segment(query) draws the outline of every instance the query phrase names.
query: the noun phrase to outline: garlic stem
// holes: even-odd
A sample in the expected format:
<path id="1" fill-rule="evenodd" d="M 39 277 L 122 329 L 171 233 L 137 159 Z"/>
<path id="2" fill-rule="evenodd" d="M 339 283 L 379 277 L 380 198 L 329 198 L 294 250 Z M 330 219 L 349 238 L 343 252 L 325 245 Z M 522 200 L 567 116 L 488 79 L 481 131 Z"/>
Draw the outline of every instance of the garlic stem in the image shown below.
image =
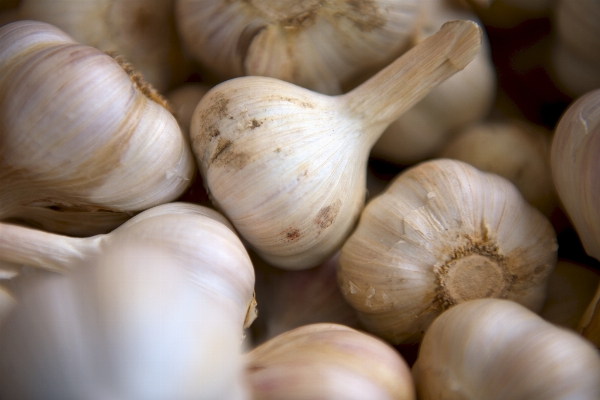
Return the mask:
<path id="1" fill-rule="evenodd" d="M 99 241 L 103 238 L 99 235 L 88 238 L 75 238 L 2 222 L 0 226 L 0 258 L 4 261 L 52 270 L 59 272 L 67 272 L 71 266 L 90 254 L 99 253 Z"/>
<path id="2" fill-rule="evenodd" d="M 476 55 L 480 48 L 482 31 L 477 23 L 470 21 L 451 21 L 444 24 L 436 34 L 424 40 L 422 44 L 413 48 L 370 79 L 350 92 L 344 95 L 354 115 L 360 115 L 375 125 L 386 126 L 390 124 L 427 94 L 434 86 L 443 81 L 455 73 L 465 68 Z M 381 135 L 378 129 L 370 130 L 376 135 L 375 140 Z"/>

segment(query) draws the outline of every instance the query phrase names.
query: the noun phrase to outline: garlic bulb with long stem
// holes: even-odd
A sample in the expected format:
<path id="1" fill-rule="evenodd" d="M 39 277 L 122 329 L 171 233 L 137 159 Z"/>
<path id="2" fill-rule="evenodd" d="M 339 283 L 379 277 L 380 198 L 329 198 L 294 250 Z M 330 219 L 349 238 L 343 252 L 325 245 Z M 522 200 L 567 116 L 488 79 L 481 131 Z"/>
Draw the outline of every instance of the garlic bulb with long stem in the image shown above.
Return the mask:
<path id="1" fill-rule="evenodd" d="M 334 97 L 323 95 L 276 79 L 263 77 L 240 77 L 217 85 L 202 98 L 194 113 L 191 126 L 192 146 L 205 184 L 214 204 L 225 214 L 248 243 L 270 264 L 289 269 L 307 269 L 325 261 L 339 248 L 353 227 L 364 204 L 365 194 L 366 167 L 370 148 L 387 125 L 426 94 L 432 87 L 466 66 L 475 56 L 480 46 L 481 30 L 475 22 L 455 21 L 444 25 L 439 32 L 419 44 L 365 83 L 346 94 Z"/>
<path id="2" fill-rule="evenodd" d="M 399 165 L 409 165 L 433 157 L 451 138 L 459 129 L 484 119 L 490 112 L 495 101 L 496 89 L 496 76 L 491 56 L 490 44 L 484 34 L 481 52 L 462 70 L 438 85 L 424 98 L 404 113 L 385 130 L 373 147 L 371 155 Z M 481 24 L 473 11 L 467 11 L 451 5 L 447 0 L 423 0 L 423 9 L 415 40 L 418 43 L 439 29 L 441 25 L 447 21 L 457 19 L 469 19 Z"/>
<path id="3" fill-rule="evenodd" d="M 420 2 L 416 0 L 376 0 L 372 1 L 264 0 L 234 1 L 224 0 L 176 0 L 176 17 L 181 38 L 186 49 L 197 59 L 225 78 L 247 75 L 269 76 L 290 82 L 326 94 L 341 94 L 340 83 L 366 68 L 391 61 L 408 43 L 413 33 L 420 8 Z"/>
<path id="4" fill-rule="evenodd" d="M 227 314 L 231 311 L 226 301 L 200 290 L 187 276 L 188 267 L 177 254 L 177 250 L 163 245 L 161 241 L 128 237 L 94 257 L 83 260 L 76 270 L 64 276 L 57 276 L 37 282 L 24 291 L 8 317 L 0 325 L 0 397 L 8 399 L 97 399 L 118 398 L 136 400 L 185 399 L 247 399 L 247 389 L 243 378 L 241 341 L 236 320 Z"/>
<path id="5" fill-rule="evenodd" d="M 174 17 L 174 0 L 87 0 L 83 1 L 61 0 L 21 0 L 19 7 L 19 18 L 42 21 L 54 25 L 67 33 L 78 42 L 107 52 L 121 55 L 129 60 L 148 82 L 164 94 L 177 80 L 181 81 L 190 68 L 183 55 L 176 31 Z"/>
<path id="6" fill-rule="evenodd" d="M 483 171 L 497 174 L 511 181 L 519 190 L 528 202 L 549 216 L 558 203 L 551 172 L 550 161 L 551 134 L 544 129 L 524 120 L 507 119 L 505 120 L 488 120 L 468 127 L 460 131 L 447 143 L 439 154 L 440 157 L 456 159 L 466 162 Z"/>
<path id="7" fill-rule="evenodd" d="M 427 328 L 437 316 L 453 306 L 472 299 L 494 297 L 514 300 L 537 312 L 541 310 L 545 297 L 548 277 L 555 265 L 557 256 L 556 236 L 550 222 L 536 209 L 527 203 L 514 185 L 497 175 L 482 172 L 466 163 L 446 158 L 423 163 L 404 171 L 391 183 L 383 194 L 371 200 L 361 215 L 358 226 L 341 249 L 338 272 L 338 283 L 347 301 L 358 311 L 359 319 L 366 329 L 396 344 L 418 342 Z"/>
<path id="8" fill-rule="evenodd" d="M 574 332 L 554 326 L 524 307 L 511 301 L 496 299 L 478 299 L 461 304 L 439 316 L 428 329 L 419 350 L 419 356 L 413 368 L 419 398 L 425 400 L 443 399 L 536 400 L 559 400 L 569 399 L 592 400 L 600 398 L 600 354 L 590 343 Z"/>
<path id="9" fill-rule="evenodd" d="M 394 349 L 384 342 L 372 336 L 342 325 L 321 323 L 303 326 L 276 336 L 246 354 L 246 363 L 247 377 L 253 399 L 267 400 L 334 399 L 354 400 L 355 399 L 388 400 L 392 399 L 403 400 L 415 399 L 415 391 L 410 371 L 406 363 Z"/>
<path id="10" fill-rule="evenodd" d="M 127 66 L 121 65 L 108 55 L 92 47 L 80 45 L 60 30 L 46 23 L 31 21 L 18 21 L 0 28 L 0 92 L 4 93 L 0 101 L 0 219 L 25 222 L 48 230 L 75 235 L 90 235 L 107 232 L 122 223 L 136 212 L 173 200 L 185 191 L 195 174 L 193 155 L 174 118 L 161 103 L 160 96 Z"/>
<path id="11" fill-rule="evenodd" d="M 587 254 L 600 261 L 600 210 L 598 206 L 600 197 L 600 180 L 598 176 L 600 168 L 600 88 L 582 96 L 572 103 L 561 117 L 555 129 L 551 151 L 551 167 L 557 193 L 570 219 L 574 226 Z"/>
<path id="12" fill-rule="evenodd" d="M 110 233 L 84 238 L 77 238 L 59 235 L 16 225 L 0 223 L 0 259 L 8 261 L 61 272 L 66 272 L 75 268 L 81 262 L 99 254 L 129 238 L 140 240 L 151 240 L 177 254 L 181 261 L 187 268 L 190 279 L 209 295 L 229 302 L 231 310 L 229 314 L 239 323 L 239 327 L 248 327 L 256 317 L 255 302 L 253 297 L 255 278 L 252 263 L 242 243 L 227 220 L 214 210 L 197 205 L 175 202 L 154 207 L 137 215 Z"/>

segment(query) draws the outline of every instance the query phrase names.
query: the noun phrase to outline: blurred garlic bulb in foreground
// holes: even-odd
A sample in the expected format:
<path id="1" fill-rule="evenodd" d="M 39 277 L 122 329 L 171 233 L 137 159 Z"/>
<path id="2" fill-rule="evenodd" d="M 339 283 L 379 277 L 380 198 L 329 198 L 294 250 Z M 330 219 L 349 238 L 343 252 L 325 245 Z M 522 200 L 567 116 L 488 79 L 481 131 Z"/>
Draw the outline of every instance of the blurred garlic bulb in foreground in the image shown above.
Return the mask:
<path id="1" fill-rule="evenodd" d="M 527 201 L 548 216 L 557 205 L 557 199 L 554 188 L 550 163 L 551 134 L 542 128 L 522 120 L 501 120 L 497 121 L 488 121 L 472 125 L 461 131 L 440 151 L 440 157 L 457 159 L 469 163 L 481 171 L 495 173 L 511 181 L 519 190 Z"/>
<path id="2" fill-rule="evenodd" d="M 80 45 L 60 30 L 46 23 L 30 21 L 18 21 L 0 28 L 0 118 L 0 220 L 22 221 L 52 231 L 81 236 L 103 233 L 115 228 L 137 212 L 175 199 L 185 191 L 195 174 L 195 165 L 192 154 L 174 118 L 162 104 L 160 97 L 127 65 L 122 66 L 111 57 L 92 47 Z"/>
<path id="3" fill-rule="evenodd" d="M 600 261 L 600 181 L 598 177 L 600 173 L 600 89 L 588 93 L 573 102 L 564 113 L 556 126 L 551 148 L 551 162 L 552 172 L 557 193 L 569 217 L 575 228 L 587 254 Z"/>
<path id="4" fill-rule="evenodd" d="M 187 270 L 188 276 L 208 297 L 220 299 L 220 302 L 229 304 L 230 309 L 228 313 L 238 324 L 238 334 L 242 336 L 242 327 L 248 327 L 256 317 L 255 302 L 253 295 L 255 279 L 253 266 L 244 246 L 227 220 L 214 210 L 196 205 L 176 202 L 158 206 L 140 213 L 110 233 L 86 238 L 76 238 L 49 233 L 16 225 L 0 223 L 0 260 L 63 272 L 75 269 L 80 264 L 127 240 L 148 240 L 171 252 Z"/>
<path id="5" fill-rule="evenodd" d="M 409 368 L 396 350 L 377 338 L 342 325 L 321 323 L 303 326 L 287 332 L 273 338 L 246 354 L 246 373 L 253 399 L 292 400 L 310 399 L 379 400 L 415 400 L 415 390 Z"/>
<path id="6" fill-rule="evenodd" d="M 544 302 L 548 277 L 556 264 L 557 248 L 556 237 L 550 222 L 536 209 L 529 205 L 510 182 L 496 175 L 481 172 L 468 164 L 454 160 L 439 159 L 417 165 L 403 172 L 391 183 L 383 194 L 371 200 L 361 215 L 357 228 L 342 247 L 338 271 L 338 283 L 346 299 L 359 313 L 359 319 L 366 329 L 396 344 L 418 342 L 429 325 L 438 315 L 454 305 L 477 298 L 494 297 L 511 299 L 539 312 Z"/>
<path id="7" fill-rule="evenodd" d="M 216 299 L 205 295 L 186 275 L 187 266 L 160 242 L 128 238 L 118 243 L 97 256 L 84 260 L 78 269 L 65 276 L 56 276 L 29 287 L 0 328 L 0 397 L 8 399 L 95 399 L 120 398 L 133 400 L 194 399 L 247 399 L 242 373 L 241 343 L 238 328 L 233 320 L 227 316 L 228 308 Z"/>
<path id="8" fill-rule="evenodd" d="M 241 77 L 218 84 L 202 98 L 195 110 L 191 125 L 192 146 L 206 188 L 215 206 L 225 214 L 240 234 L 264 260 L 272 265 L 287 269 L 308 269 L 325 261 L 337 251 L 353 228 L 365 201 L 366 169 L 370 148 L 385 127 L 424 96 L 437 84 L 465 67 L 477 54 L 481 40 L 481 28 L 471 21 L 453 21 L 447 23 L 436 33 L 413 48 L 366 82 L 348 93 L 338 96 L 323 95 L 277 79 L 264 77 Z"/>
<path id="9" fill-rule="evenodd" d="M 19 11 L 20 18 L 41 21 L 51 24 L 66 32 L 78 42 L 111 53 L 115 53 L 128 59 L 146 80 L 163 93 L 184 73 L 186 63 L 181 50 L 174 23 L 174 0 L 87 0 L 83 1 L 63 0 L 21 0 Z"/>
<path id="10" fill-rule="evenodd" d="M 293 83 L 326 94 L 341 94 L 340 83 L 364 69 L 393 60 L 408 43 L 414 32 L 420 5 L 418 0 L 399 0 L 352 1 L 336 0 L 325 1 L 313 0 L 176 0 L 176 21 L 185 48 L 197 59 L 225 78 L 247 75 L 269 76 Z"/>
<path id="11" fill-rule="evenodd" d="M 396 164 L 410 165 L 434 156 L 447 142 L 457 130 L 482 119 L 488 115 L 495 101 L 496 87 L 496 75 L 490 52 L 490 45 L 484 34 L 481 49 L 473 61 L 462 70 L 438 85 L 424 98 L 404 113 L 386 129 L 373 147 L 371 155 Z M 443 23 L 453 19 L 474 20 L 480 24 L 476 14 L 448 4 L 449 0 L 428 0 L 423 2 L 421 16 L 416 37 L 417 43 L 436 32 Z"/>
<path id="12" fill-rule="evenodd" d="M 600 398 L 600 354 L 590 343 L 574 332 L 554 326 L 522 306 L 511 301 L 495 299 L 479 299 L 460 304 L 438 317 L 427 331 L 419 349 L 419 356 L 413 368 L 419 398 L 425 400 L 443 399 L 534 400 L 562 400 L 566 399 L 595 400 Z"/>

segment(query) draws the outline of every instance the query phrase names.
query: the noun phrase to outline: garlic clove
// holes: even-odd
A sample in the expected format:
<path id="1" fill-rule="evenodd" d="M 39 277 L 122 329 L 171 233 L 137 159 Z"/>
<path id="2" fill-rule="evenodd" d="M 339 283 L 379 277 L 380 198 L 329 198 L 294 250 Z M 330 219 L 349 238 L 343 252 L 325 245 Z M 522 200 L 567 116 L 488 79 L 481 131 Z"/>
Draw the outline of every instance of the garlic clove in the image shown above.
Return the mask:
<path id="1" fill-rule="evenodd" d="M 473 60 L 462 70 L 438 85 L 424 98 L 404 113 L 385 130 L 373 147 L 370 155 L 400 165 L 410 165 L 433 157 L 453 136 L 460 129 L 484 119 L 490 112 L 494 104 L 496 92 L 496 76 L 491 57 L 490 44 L 485 34 L 482 39 L 482 49 Z M 447 21 L 457 19 L 472 20 L 482 25 L 474 11 L 461 10 L 458 6 L 449 4 L 447 0 L 428 0 L 422 2 L 422 17 L 418 26 L 416 38 L 417 43 L 438 30 L 441 25 Z"/>
<path id="2" fill-rule="evenodd" d="M 185 74 L 189 73 L 190 68 L 183 55 L 178 39 L 174 22 L 174 0 L 88 0 L 74 3 L 70 0 L 54 0 L 50 2 L 43 0 L 20 0 L 19 13 L 21 19 L 35 20 L 49 23 L 66 32 L 78 42 L 111 53 L 122 55 L 130 61 L 146 80 L 163 93 Z"/>
<path id="3" fill-rule="evenodd" d="M 514 185 L 497 175 L 481 172 L 468 164 L 456 160 L 438 159 L 420 164 L 404 171 L 391 183 L 383 194 L 371 200 L 361 215 L 358 226 L 342 247 L 338 271 L 338 283 L 346 300 L 358 311 L 359 319 L 366 329 L 395 344 L 418 342 L 427 328 L 438 315 L 454 305 L 478 298 L 495 297 L 513 300 L 537 312 L 541 310 L 546 294 L 547 279 L 556 264 L 557 252 L 556 235 L 548 219 L 525 201 Z"/>
<path id="4" fill-rule="evenodd" d="M 253 398 L 286 400 L 294 399 L 415 399 L 415 392 L 409 368 L 397 352 L 384 342 L 369 335 L 341 325 L 320 323 L 303 326 L 276 336 L 246 354 L 246 371 Z"/>
<path id="5" fill-rule="evenodd" d="M 276 79 L 261 77 L 245 77 L 229 80 L 215 87 L 204 96 L 195 110 L 191 126 L 192 145 L 204 183 L 213 202 L 228 218 L 248 243 L 271 265 L 288 269 L 307 269 L 325 261 L 339 248 L 351 230 L 364 204 L 367 159 L 371 146 L 386 126 L 425 95 L 433 86 L 467 65 L 479 50 L 481 30 L 474 22 L 454 21 L 444 25 L 437 34 L 428 38 L 371 79 L 347 94 L 335 97 L 322 95 Z"/>
<path id="6" fill-rule="evenodd" d="M 137 212 L 173 200 L 186 190 L 195 174 L 195 166 L 191 152 L 173 116 L 160 103 L 155 91 L 144 83 L 127 65 L 122 66 L 109 56 L 91 47 L 77 44 L 62 31 L 45 23 L 30 21 L 18 21 L 0 28 L 0 91 L 5 94 L 0 101 L 0 189 L 0 220 L 18 221 L 58 232 L 63 229 L 72 234 L 89 235 L 110 231 Z"/>
<path id="7" fill-rule="evenodd" d="M 286 271 L 269 265 L 257 257 L 253 258 L 256 276 L 256 296 L 260 306 L 260 312 L 252 327 L 254 333 L 255 343 L 262 343 L 280 334 L 301 326 L 317 323 L 336 323 L 354 328 L 358 327 L 355 310 L 346 303 L 337 285 L 336 271 L 339 253 L 336 253 L 332 258 L 317 267 L 300 271 Z"/>
<path id="8" fill-rule="evenodd" d="M 177 256 L 160 242 L 130 238 L 104 251 L 96 257 L 84 261 L 77 270 L 65 276 L 56 276 L 29 288 L 2 325 L 0 331 L 0 397 L 15 399 L 70 398 L 185 399 L 248 398 L 243 380 L 240 341 L 236 324 L 227 315 L 229 309 L 217 299 L 207 296 L 188 279 L 185 266 Z"/>
<path id="9" fill-rule="evenodd" d="M 424 400 L 443 399 L 504 399 L 553 400 L 573 398 L 590 400 L 600 398 L 600 357 L 596 349 L 586 340 L 572 331 L 554 326 L 520 305 L 511 301 L 496 299 L 478 299 L 458 305 L 438 317 L 427 331 L 419 350 L 419 355 L 413 370 L 419 398 Z"/>
<path id="10" fill-rule="evenodd" d="M 551 134 L 542 128 L 523 120 L 508 119 L 506 120 L 491 120 L 472 125 L 457 133 L 455 137 L 446 144 L 440 153 L 440 157 L 456 159 L 466 162 L 483 171 L 497 174 L 511 181 L 519 190 L 528 202 L 548 216 L 552 213 L 558 202 L 554 187 L 550 165 Z"/>
<path id="11" fill-rule="evenodd" d="M 231 310 L 230 314 L 238 323 L 240 327 L 249 327 L 255 317 L 254 285 L 255 281 L 253 266 L 244 246 L 227 220 L 214 210 L 197 205 L 174 202 L 151 208 L 137 215 L 110 233 L 86 238 L 74 238 L 4 223 L 0 223 L 0 259 L 7 261 L 65 273 L 76 268 L 80 261 L 89 259 L 128 239 L 156 241 L 161 243 L 161 247 L 177 253 L 178 258 L 187 268 L 188 277 L 208 296 L 221 299 L 221 302 L 229 302 Z"/>
<path id="12" fill-rule="evenodd" d="M 591 268 L 566 260 L 559 260 L 554 271 L 550 276 L 548 283 L 548 291 L 547 297 L 540 315 L 546 320 L 560 326 L 580 331 L 579 324 L 585 312 L 592 300 L 597 289 L 600 284 L 600 274 Z"/>
<path id="13" fill-rule="evenodd" d="M 597 205 L 600 194 L 600 181 L 597 177 L 600 166 L 600 113 L 600 90 L 596 90 L 586 94 L 570 104 L 556 126 L 551 149 L 551 166 L 556 190 L 565 210 L 574 226 L 587 254 L 600 260 L 600 213 Z"/>
<path id="14" fill-rule="evenodd" d="M 279 1 L 260 0 L 244 1 L 202 0 L 177 0 L 176 5 L 176 20 L 184 47 L 195 58 L 225 78 L 247 75 L 268 76 L 287 81 L 322 93 L 340 94 L 340 84 L 362 70 L 392 60 L 408 43 L 413 33 L 420 8 L 420 2 L 415 0 L 354 2 L 336 0 L 325 2 L 312 0 L 299 2 L 291 0 Z"/>

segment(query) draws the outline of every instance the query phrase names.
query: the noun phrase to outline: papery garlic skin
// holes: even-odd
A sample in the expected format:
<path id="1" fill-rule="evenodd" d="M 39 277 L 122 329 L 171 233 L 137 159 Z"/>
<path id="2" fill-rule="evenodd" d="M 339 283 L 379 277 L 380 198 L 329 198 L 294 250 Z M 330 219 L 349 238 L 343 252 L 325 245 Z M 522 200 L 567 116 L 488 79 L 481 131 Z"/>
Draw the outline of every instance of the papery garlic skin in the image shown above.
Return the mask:
<path id="1" fill-rule="evenodd" d="M 217 300 L 206 296 L 186 275 L 186 266 L 181 264 L 179 259 L 159 242 L 134 239 L 120 242 L 93 259 L 88 259 L 75 271 L 66 276 L 58 276 L 38 282 L 21 296 L 18 304 L 0 327 L 0 397 L 14 399 L 126 398 L 134 400 L 167 399 L 248 399 L 242 375 L 240 340 L 235 322 L 227 316 L 228 308 Z"/>
<path id="2" fill-rule="evenodd" d="M 222 303 L 228 303 L 230 308 L 229 314 L 238 324 L 240 337 L 243 327 L 248 327 L 256 317 L 256 303 L 253 296 L 255 279 L 252 263 L 246 249 L 227 220 L 216 211 L 198 205 L 175 202 L 154 207 L 137 215 L 110 233 L 86 238 L 76 238 L 64 236 L 4 223 L 0 223 L 0 259 L 64 273 L 77 267 L 81 262 L 94 257 L 124 241 L 133 239 L 160 242 L 162 247 L 174 253 L 180 262 L 187 267 L 188 276 L 207 296 L 217 298 Z"/>
<path id="3" fill-rule="evenodd" d="M 350 2 L 338 0 L 325 1 L 309 0 L 259 0 L 243 1 L 207 0 L 176 0 L 176 16 L 179 30 L 184 46 L 191 55 L 225 78 L 247 75 L 268 76 L 287 81 L 326 94 L 341 94 L 340 83 L 364 69 L 393 60 L 408 43 L 414 31 L 420 7 L 419 1 L 413 0 L 390 1 L 384 0 Z"/>
<path id="4" fill-rule="evenodd" d="M 433 157 L 453 136 L 459 129 L 482 120 L 489 114 L 494 104 L 496 92 L 496 73 L 492 62 L 489 42 L 484 34 L 482 48 L 473 61 L 462 70 L 437 86 L 424 98 L 404 113 L 385 130 L 373 147 L 370 155 L 400 165 L 410 165 Z M 450 4 L 448 0 L 428 0 L 423 2 L 415 41 L 418 43 L 439 29 L 444 22 L 457 19 L 472 20 L 482 25 L 474 12 L 464 10 Z"/>
<path id="5" fill-rule="evenodd" d="M 262 344 L 246 354 L 246 372 L 253 399 L 293 400 L 308 399 L 371 399 L 375 400 L 394 399 L 403 400 L 415 399 L 415 389 L 407 364 L 395 350 L 384 342 L 372 336 L 341 325 L 320 323 L 303 326 L 279 335 Z"/>
<path id="6" fill-rule="evenodd" d="M 551 156 L 551 164 L 554 181 L 558 195 L 570 219 L 574 226 L 587 254 L 600 261 L 600 181 L 598 177 L 600 170 L 600 88 L 582 96 L 572 103 L 561 117 L 556 127 L 552 143 Z"/>
<path id="7" fill-rule="evenodd" d="M 106 232 L 121 224 L 134 213 L 173 200 L 185 191 L 195 174 L 195 164 L 190 150 L 173 116 L 159 103 L 155 93 L 138 80 L 132 81 L 123 68 L 111 57 L 94 48 L 77 44 L 63 32 L 48 24 L 31 21 L 17 21 L 0 29 L 0 91 L 5 94 L 0 101 L 0 157 L 1 161 L 0 184 L 2 192 L 0 204 L 0 219 L 23 221 L 49 230 L 76 235 L 89 235 Z"/>
<path id="8" fill-rule="evenodd" d="M 590 343 L 574 332 L 550 324 L 529 310 L 511 301 L 496 299 L 479 299 L 460 304 L 439 316 L 428 329 L 419 350 L 419 356 L 413 368 L 419 398 L 425 400 L 443 399 L 538 400 L 579 399 L 591 400 L 600 398 L 600 354 Z"/>
<path id="9" fill-rule="evenodd" d="M 468 164 L 456 160 L 439 159 L 423 163 L 404 171 L 391 183 L 383 194 L 371 200 L 361 215 L 358 226 L 342 247 L 338 271 L 338 283 L 347 301 L 358 311 L 359 319 L 366 329 L 395 344 L 418 342 L 429 325 L 438 315 L 454 305 L 477 298 L 494 297 L 511 299 L 539 313 L 544 301 L 548 277 L 555 265 L 557 256 L 556 236 L 551 224 L 539 211 L 528 204 L 513 184 L 497 175 L 481 172 Z"/>
<path id="10" fill-rule="evenodd" d="M 456 159 L 466 162 L 483 171 L 497 174 L 511 181 L 519 190 L 528 202 L 549 216 L 557 205 L 557 198 L 555 192 L 550 163 L 551 134 L 542 128 L 522 120 L 491 120 L 472 125 L 456 133 L 455 137 L 446 144 L 440 153 L 440 157 Z"/>
<path id="11" fill-rule="evenodd" d="M 19 7 L 19 18 L 42 21 L 51 24 L 65 31 L 78 42 L 111 53 L 122 55 L 130 61 L 146 80 L 163 93 L 173 84 L 174 76 L 185 62 L 179 44 L 175 29 L 173 12 L 174 0 L 87 0 L 83 1 L 61 0 L 21 0 Z"/>
<path id="12" fill-rule="evenodd" d="M 454 21 L 444 25 L 439 32 L 422 42 L 369 80 L 345 95 L 334 97 L 317 93 L 280 80 L 264 77 L 242 77 L 223 82 L 212 89 L 202 98 L 194 112 L 191 125 L 192 146 L 204 183 L 213 202 L 228 218 L 244 238 L 264 260 L 275 266 L 287 269 L 307 269 L 325 261 L 339 248 L 353 227 L 364 203 L 368 154 L 372 145 L 383 129 L 427 93 L 431 88 L 467 65 L 476 56 L 481 40 L 481 29 L 471 21 Z"/>

